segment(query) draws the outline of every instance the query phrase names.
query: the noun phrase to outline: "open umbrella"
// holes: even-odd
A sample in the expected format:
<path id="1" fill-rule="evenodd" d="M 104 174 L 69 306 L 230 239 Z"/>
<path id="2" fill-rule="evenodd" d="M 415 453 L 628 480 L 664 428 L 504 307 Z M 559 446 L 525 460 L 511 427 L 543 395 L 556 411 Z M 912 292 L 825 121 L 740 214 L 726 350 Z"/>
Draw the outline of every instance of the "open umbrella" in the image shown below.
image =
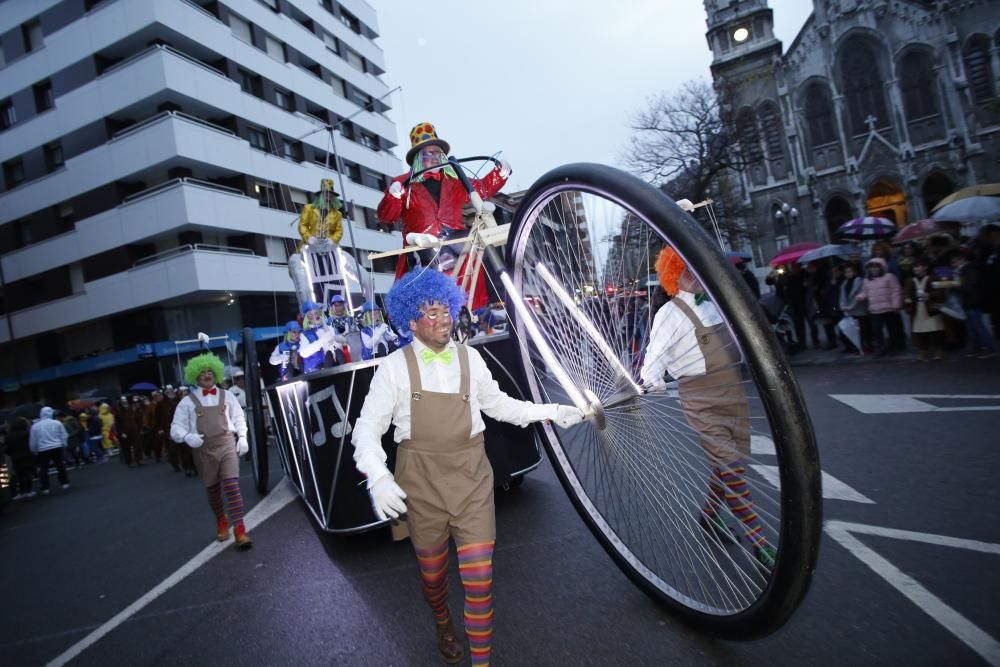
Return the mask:
<path id="1" fill-rule="evenodd" d="M 804 242 L 788 246 L 779 251 L 768 263 L 772 266 L 778 266 L 784 264 L 788 264 L 796 261 L 806 253 L 817 248 L 821 247 L 821 244 L 813 242 Z"/>
<path id="2" fill-rule="evenodd" d="M 804 264 L 821 259 L 833 257 L 848 257 L 855 254 L 861 255 L 861 249 L 857 246 L 853 244 L 828 244 L 807 252 L 798 259 L 799 263 Z"/>
<path id="3" fill-rule="evenodd" d="M 982 221 L 988 222 L 1000 219 L 1000 196 L 970 196 L 940 207 L 933 212 L 932 217 L 937 220 L 957 220 L 965 222 Z"/>
<path id="4" fill-rule="evenodd" d="M 733 251 L 727 252 L 727 257 L 731 264 L 738 265 L 744 262 L 752 260 L 752 255 L 749 253 Z"/>
<path id="5" fill-rule="evenodd" d="M 836 231 L 837 236 L 856 240 L 885 238 L 894 235 L 898 230 L 897 226 L 889 219 L 877 217 L 866 216 L 851 220 L 841 225 Z"/>
<path id="6" fill-rule="evenodd" d="M 937 203 L 932 210 L 935 211 L 947 205 L 960 200 L 975 196 L 991 196 L 1000 195 L 1000 183 L 988 183 L 967 187 L 957 191 L 949 195 Z"/>
<path id="7" fill-rule="evenodd" d="M 150 392 L 158 390 L 160 388 L 158 386 L 148 382 L 140 382 L 135 384 L 130 387 L 129 391 L 144 392 Z"/>
<path id="8" fill-rule="evenodd" d="M 891 240 L 891 244 L 901 244 L 913 241 L 918 241 L 926 239 L 935 234 L 948 233 L 961 227 L 961 223 L 956 221 L 939 220 L 928 218 L 913 222 L 903 227 Z"/>

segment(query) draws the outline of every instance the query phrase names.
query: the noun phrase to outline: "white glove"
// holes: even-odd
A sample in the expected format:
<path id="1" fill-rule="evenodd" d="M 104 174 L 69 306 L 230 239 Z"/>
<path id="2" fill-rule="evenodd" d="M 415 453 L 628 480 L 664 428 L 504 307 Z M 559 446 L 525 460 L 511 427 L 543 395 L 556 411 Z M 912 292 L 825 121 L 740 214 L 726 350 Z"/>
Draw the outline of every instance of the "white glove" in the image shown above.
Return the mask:
<path id="1" fill-rule="evenodd" d="M 395 198 L 400 199 L 402 196 L 404 191 L 403 187 L 401 183 L 397 181 L 393 181 L 390 185 L 388 189 L 388 193 Z"/>
<path id="2" fill-rule="evenodd" d="M 560 428 L 568 428 L 584 421 L 585 417 L 584 412 L 574 406 L 556 405 L 555 415 L 552 419 Z"/>
<path id="3" fill-rule="evenodd" d="M 248 452 L 249 448 L 248 441 L 245 435 L 243 436 L 239 436 L 236 443 L 236 450 L 238 456 L 243 456 Z"/>
<path id="4" fill-rule="evenodd" d="M 506 179 L 511 175 L 512 171 L 510 163 L 508 161 L 501 159 L 499 166 L 499 177 Z"/>
<path id="5" fill-rule="evenodd" d="M 692 202 L 685 198 L 675 202 L 681 209 L 688 213 L 693 212 L 695 208 Z"/>
<path id="6" fill-rule="evenodd" d="M 204 441 L 204 436 L 198 433 L 191 432 L 184 436 L 184 441 L 189 447 L 194 448 L 198 448 L 202 446 Z"/>
<path id="7" fill-rule="evenodd" d="M 416 246 L 423 248 L 430 248 L 436 246 L 439 240 L 436 236 L 429 234 L 411 232 L 406 235 L 406 244 Z"/>
<path id="8" fill-rule="evenodd" d="M 347 340 L 344 336 L 334 332 L 330 336 L 330 341 L 337 346 L 342 346 L 346 344 Z"/>
<path id="9" fill-rule="evenodd" d="M 386 474 L 376 480 L 369 490 L 375 512 L 379 519 L 396 518 L 406 513 L 405 493 L 398 485 L 391 474 Z"/>

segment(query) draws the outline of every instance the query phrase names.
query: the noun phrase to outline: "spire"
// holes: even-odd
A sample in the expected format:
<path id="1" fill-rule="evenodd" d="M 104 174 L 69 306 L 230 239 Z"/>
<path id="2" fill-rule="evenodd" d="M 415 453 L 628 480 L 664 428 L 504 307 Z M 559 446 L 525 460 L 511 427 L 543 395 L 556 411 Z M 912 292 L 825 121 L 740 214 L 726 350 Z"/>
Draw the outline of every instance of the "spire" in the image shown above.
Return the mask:
<path id="1" fill-rule="evenodd" d="M 781 42 L 773 36 L 773 13 L 766 0 L 704 0 L 707 29 L 706 37 L 713 54 L 712 70 L 715 75 L 719 70 L 734 62 L 745 62 L 748 57 L 769 59 L 773 55 L 781 55 Z"/>

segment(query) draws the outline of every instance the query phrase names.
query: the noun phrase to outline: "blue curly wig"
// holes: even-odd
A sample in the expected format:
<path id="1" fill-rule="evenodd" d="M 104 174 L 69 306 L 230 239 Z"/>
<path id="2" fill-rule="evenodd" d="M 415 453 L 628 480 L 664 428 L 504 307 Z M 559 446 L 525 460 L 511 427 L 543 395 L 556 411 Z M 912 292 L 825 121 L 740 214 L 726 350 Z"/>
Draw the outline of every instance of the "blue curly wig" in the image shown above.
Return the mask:
<path id="1" fill-rule="evenodd" d="M 467 299 L 465 294 L 453 278 L 435 269 L 423 267 L 416 267 L 397 281 L 385 296 L 385 303 L 391 320 L 397 329 L 404 331 L 409 330 L 409 322 L 419 320 L 422 316 L 420 309 L 430 303 L 439 303 L 448 306 L 452 318 L 456 319 Z"/>

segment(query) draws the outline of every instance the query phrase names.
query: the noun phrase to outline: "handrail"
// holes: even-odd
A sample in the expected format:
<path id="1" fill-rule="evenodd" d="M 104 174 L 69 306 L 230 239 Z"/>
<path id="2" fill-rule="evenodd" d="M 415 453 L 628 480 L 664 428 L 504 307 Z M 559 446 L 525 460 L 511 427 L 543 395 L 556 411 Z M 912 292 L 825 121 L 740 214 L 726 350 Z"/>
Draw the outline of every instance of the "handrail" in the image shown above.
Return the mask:
<path id="1" fill-rule="evenodd" d="M 121 205 L 126 205 L 153 195 L 161 191 L 183 184 L 190 184 L 198 187 L 202 187 L 216 190 L 230 194 L 247 197 L 245 193 L 237 188 L 217 184 L 204 180 L 191 177 L 178 177 L 149 187 L 145 189 L 127 196 L 123 199 Z"/>
<path id="2" fill-rule="evenodd" d="M 134 124 L 115 132 L 110 138 L 108 143 L 116 141 L 134 132 L 159 122 L 168 117 L 173 117 L 203 126 L 214 131 L 234 137 L 237 136 L 234 132 L 225 128 L 187 113 L 181 111 L 167 110 L 158 113 Z"/>
<path id="3" fill-rule="evenodd" d="M 130 270 L 192 252 L 208 252 L 226 254 L 231 254 L 254 257 L 258 256 L 252 250 L 245 248 L 208 244 L 195 243 L 197 244 L 184 244 L 161 251 L 135 261 Z"/>
<path id="4" fill-rule="evenodd" d="M 169 45 L 155 44 L 144 49 L 105 69 L 98 78 L 103 77 L 118 70 L 151 54 L 156 51 L 164 51 L 198 66 L 217 76 L 230 80 L 225 74 L 201 61 Z"/>

